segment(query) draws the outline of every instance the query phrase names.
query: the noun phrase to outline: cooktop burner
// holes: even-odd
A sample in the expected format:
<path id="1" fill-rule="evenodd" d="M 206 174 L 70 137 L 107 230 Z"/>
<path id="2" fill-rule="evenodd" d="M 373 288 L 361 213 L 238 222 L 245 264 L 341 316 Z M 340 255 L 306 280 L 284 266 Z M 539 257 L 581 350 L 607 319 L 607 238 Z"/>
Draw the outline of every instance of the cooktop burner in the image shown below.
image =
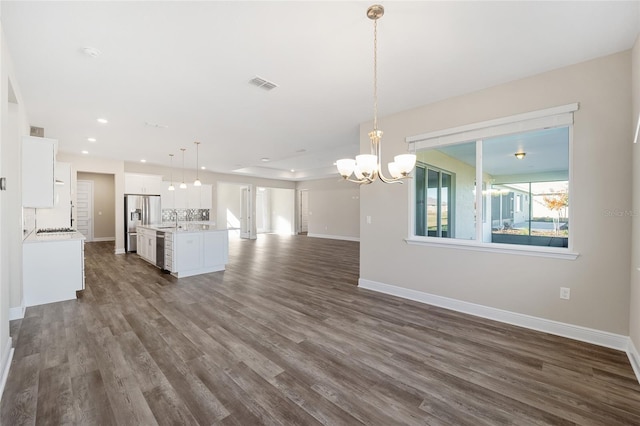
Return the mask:
<path id="1" fill-rule="evenodd" d="M 41 228 L 43 229 L 38 229 L 35 234 L 50 233 L 72 233 L 76 232 L 76 230 L 71 228 Z"/>

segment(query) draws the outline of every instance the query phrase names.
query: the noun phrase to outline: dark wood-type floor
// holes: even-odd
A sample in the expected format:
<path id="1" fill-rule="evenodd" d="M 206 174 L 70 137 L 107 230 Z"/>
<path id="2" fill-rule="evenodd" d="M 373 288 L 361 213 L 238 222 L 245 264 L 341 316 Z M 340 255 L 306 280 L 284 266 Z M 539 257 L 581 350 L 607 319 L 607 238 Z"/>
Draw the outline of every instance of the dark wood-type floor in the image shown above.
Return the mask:
<path id="1" fill-rule="evenodd" d="M 640 424 L 640 390 L 624 353 L 469 316 L 357 288 L 358 243 L 293 236 L 262 235 L 257 241 L 232 241 L 228 271 L 177 280 L 132 255 L 113 255 L 112 243 L 86 244 L 86 293 L 81 300 L 28 308 L 24 320 L 11 322 L 15 353 L 0 411 L 2 425 L 52 424 L 103 425 L 260 425 L 358 425 L 491 425 Z"/>

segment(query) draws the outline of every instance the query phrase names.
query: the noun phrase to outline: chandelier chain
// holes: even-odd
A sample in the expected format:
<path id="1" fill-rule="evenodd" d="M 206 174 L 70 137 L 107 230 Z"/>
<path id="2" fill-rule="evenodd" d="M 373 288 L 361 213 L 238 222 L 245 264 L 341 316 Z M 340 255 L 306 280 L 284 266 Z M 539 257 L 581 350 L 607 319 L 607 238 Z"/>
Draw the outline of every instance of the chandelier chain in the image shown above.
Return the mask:
<path id="1" fill-rule="evenodd" d="M 374 21 L 374 48 L 373 71 L 373 86 L 374 108 L 374 123 L 373 127 L 375 132 L 378 128 L 377 124 L 378 106 L 377 81 L 377 23 L 378 17 Z"/>

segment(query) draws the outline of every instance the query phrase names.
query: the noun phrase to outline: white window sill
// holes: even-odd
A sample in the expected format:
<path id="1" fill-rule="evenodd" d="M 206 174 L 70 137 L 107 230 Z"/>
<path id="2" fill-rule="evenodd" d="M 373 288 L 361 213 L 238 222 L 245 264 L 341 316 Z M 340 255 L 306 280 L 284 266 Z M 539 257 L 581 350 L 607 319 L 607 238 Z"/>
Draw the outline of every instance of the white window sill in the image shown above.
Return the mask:
<path id="1" fill-rule="evenodd" d="M 543 257 L 570 260 L 575 260 L 579 255 L 579 253 L 572 252 L 567 249 L 550 247 L 530 246 L 493 243 L 481 243 L 471 240 L 460 240 L 444 238 L 412 236 L 404 240 L 409 244 L 436 247 L 479 251 L 495 253 Z"/>

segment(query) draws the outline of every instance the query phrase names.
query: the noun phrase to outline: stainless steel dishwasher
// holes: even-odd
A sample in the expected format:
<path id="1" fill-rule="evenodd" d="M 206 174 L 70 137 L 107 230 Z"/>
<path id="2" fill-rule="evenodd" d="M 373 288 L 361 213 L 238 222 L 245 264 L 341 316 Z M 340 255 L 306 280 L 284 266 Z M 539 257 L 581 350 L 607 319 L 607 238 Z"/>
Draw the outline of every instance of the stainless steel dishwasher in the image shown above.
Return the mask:
<path id="1" fill-rule="evenodd" d="M 165 232 L 160 231 L 156 231 L 156 265 L 163 270 L 165 269 Z"/>

